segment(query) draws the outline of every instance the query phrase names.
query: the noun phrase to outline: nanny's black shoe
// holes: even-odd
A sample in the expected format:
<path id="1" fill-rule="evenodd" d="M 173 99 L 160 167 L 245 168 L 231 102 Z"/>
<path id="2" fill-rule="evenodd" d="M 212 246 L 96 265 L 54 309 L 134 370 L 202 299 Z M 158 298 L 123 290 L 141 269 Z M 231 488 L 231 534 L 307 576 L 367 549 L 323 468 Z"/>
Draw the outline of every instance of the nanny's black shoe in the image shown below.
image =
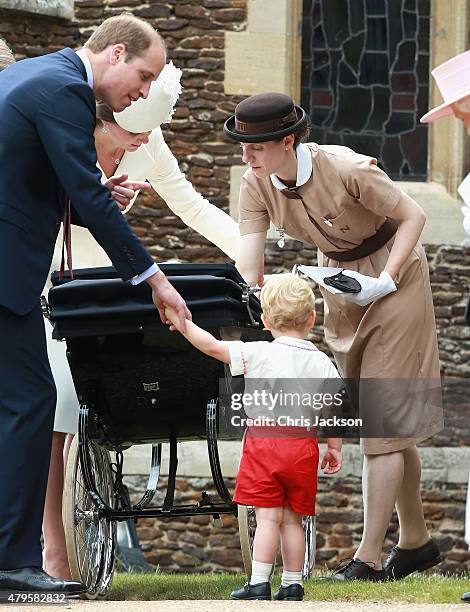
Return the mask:
<path id="1" fill-rule="evenodd" d="M 351 559 L 348 563 L 334 572 L 330 577 L 330 579 L 340 581 L 362 580 L 369 581 L 374 581 L 376 582 L 385 580 L 385 570 L 376 570 L 369 564 L 358 559 Z"/>
<path id="2" fill-rule="evenodd" d="M 274 600 L 297 601 L 302 601 L 304 597 L 304 589 L 301 584 L 296 583 L 288 586 L 287 587 L 281 586 L 279 590 L 274 594 L 273 598 Z"/>
<path id="3" fill-rule="evenodd" d="M 57 579 L 50 576 L 39 567 L 34 567 L 11 570 L 0 570 L 0 592 L 4 595 L 7 593 L 52 593 L 64 595 L 67 597 L 74 597 L 86 591 L 85 587 L 82 583 L 77 581 Z"/>
<path id="4" fill-rule="evenodd" d="M 269 582 L 266 582 L 254 585 L 250 585 L 248 581 L 243 587 L 237 590 L 233 591 L 230 595 L 231 599 L 240 600 L 271 600 L 271 587 Z"/>
<path id="5" fill-rule="evenodd" d="M 466 592 L 461 596 L 461 600 L 466 603 L 470 603 L 470 592 Z"/>
<path id="6" fill-rule="evenodd" d="M 402 549 L 397 546 L 393 547 L 384 565 L 387 580 L 398 580 L 416 571 L 420 572 L 439 564 L 442 560 L 439 549 L 432 537 L 427 543 L 420 547 L 412 549 Z"/>

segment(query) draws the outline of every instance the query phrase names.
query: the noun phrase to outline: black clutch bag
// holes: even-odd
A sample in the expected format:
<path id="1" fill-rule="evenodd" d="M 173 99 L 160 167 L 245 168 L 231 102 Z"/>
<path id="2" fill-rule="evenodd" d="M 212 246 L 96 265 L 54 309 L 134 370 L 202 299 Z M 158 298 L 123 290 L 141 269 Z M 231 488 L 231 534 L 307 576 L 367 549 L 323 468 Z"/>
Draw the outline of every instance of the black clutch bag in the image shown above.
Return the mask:
<path id="1" fill-rule="evenodd" d="M 344 293 L 351 293 L 355 294 L 360 292 L 362 288 L 359 282 L 355 279 L 349 276 L 343 274 L 343 271 L 329 277 L 325 277 L 323 280 L 326 285 L 331 286 L 339 290 Z"/>

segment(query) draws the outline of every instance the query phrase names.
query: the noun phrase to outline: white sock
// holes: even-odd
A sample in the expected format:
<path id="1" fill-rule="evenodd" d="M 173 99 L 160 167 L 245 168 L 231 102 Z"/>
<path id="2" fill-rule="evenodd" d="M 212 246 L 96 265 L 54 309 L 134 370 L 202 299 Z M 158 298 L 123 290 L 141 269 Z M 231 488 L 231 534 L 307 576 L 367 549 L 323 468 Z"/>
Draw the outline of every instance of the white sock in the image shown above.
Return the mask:
<path id="1" fill-rule="evenodd" d="M 272 569 L 272 564 L 260 562 L 253 560 L 252 563 L 252 572 L 251 577 L 249 581 L 250 585 L 255 585 L 266 582 L 269 582 Z"/>
<path id="2" fill-rule="evenodd" d="M 303 585 L 302 571 L 297 572 L 293 572 L 285 570 L 283 570 L 281 584 L 283 587 L 287 587 L 293 584 L 298 584 Z"/>

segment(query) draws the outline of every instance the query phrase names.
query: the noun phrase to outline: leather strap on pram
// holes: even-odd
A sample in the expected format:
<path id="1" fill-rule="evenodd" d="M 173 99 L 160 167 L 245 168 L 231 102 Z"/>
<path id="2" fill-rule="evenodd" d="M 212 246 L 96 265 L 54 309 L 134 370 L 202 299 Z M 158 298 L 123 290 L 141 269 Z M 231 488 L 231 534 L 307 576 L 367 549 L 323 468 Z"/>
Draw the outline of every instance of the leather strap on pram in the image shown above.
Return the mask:
<path id="1" fill-rule="evenodd" d="M 71 203 L 69 198 L 66 198 L 63 215 L 63 237 L 62 248 L 61 263 L 59 277 L 62 280 L 64 276 L 65 266 L 65 248 L 67 251 L 67 265 L 72 281 L 74 277 L 73 272 L 72 256 L 71 220 Z"/>

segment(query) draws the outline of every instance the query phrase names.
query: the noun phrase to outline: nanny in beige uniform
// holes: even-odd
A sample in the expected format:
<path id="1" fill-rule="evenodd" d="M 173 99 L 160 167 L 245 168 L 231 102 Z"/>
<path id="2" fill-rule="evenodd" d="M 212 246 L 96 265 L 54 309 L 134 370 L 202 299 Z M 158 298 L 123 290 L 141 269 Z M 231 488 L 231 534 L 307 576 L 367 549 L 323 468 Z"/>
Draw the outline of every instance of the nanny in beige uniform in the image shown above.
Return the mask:
<path id="1" fill-rule="evenodd" d="M 285 235 L 318 247 L 319 265 L 354 270 L 368 276 L 377 286 L 385 279 L 384 296 L 364 307 L 322 289 L 325 302 L 325 338 L 334 355 L 342 376 L 347 378 L 406 379 L 429 385 L 440 395 L 440 377 L 436 330 L 427 261 L 419 239 L 425 219 L 422 209 L 396 186 L 378 167 L 375 159 L 356 153 L 345 147 L 301 143 L 309 132 L 304 111 L 283 94 L 259 94 L 246 99 L 237 106 L 236 113 L 225 124 L 225 134 L 242 143 L 243 161 L 250 166 L 243 177 L 240 194 L 240 231 L 242 238 L 237 267 L 251 285 L 262 277 L 266 234 L 271 221 L 279 233 L 281 246 Z M 383 580 L 385 576 L 381 560 L 382 545 L 395 504 L 400 522 L 400 540 L 385 564 L 386 577 L 400 577 L 439 563 L 439 550 L 426 529 L 420 494 L 420 462 L 416 443 L 443 428 L 441 406 L 433 412 L 424 436 L 409 438 L 367 438 L 361 441 L 365 456 L 363 474 L 364 534 L 354 559 L 333 576 L 337 579 Z"/>

